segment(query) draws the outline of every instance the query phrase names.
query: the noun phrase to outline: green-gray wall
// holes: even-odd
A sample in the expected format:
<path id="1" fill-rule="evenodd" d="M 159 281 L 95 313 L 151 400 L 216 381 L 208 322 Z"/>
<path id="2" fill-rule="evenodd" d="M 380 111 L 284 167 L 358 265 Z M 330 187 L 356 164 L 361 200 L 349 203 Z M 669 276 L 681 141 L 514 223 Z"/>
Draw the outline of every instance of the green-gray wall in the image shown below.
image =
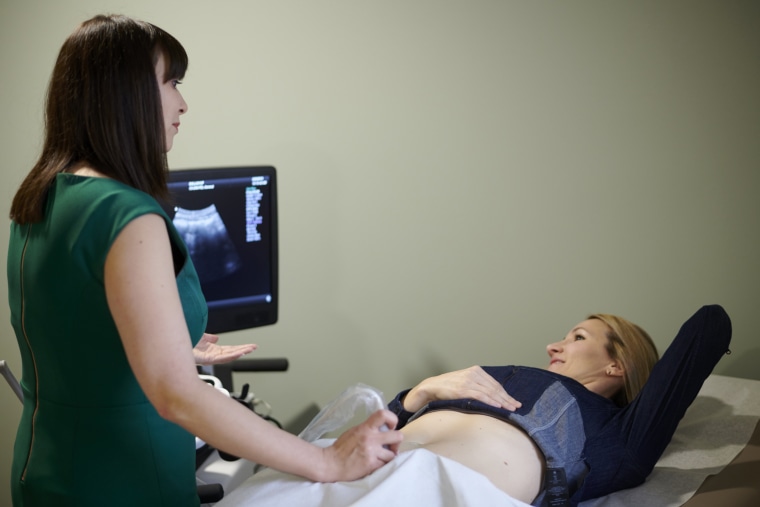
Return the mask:
<path id="1" fill-rule="evenodd" d="M 138 0 L 2 0 L 0 7 L 0 112 L 0 202 L 6 213 L 14 191 L 38 155 L 43 124 L 42 107 L 47 80 L 60 45 L 77 23 L 99 12 L 123 13 L 155 22 L 182 40 L 192 62 L 182 88 L 189 107 L 169 160 L 173 168 L 246 164 L 274 164 L 280 177 L 281 315 L 276 326 L 224 335 L 226 342 L 258 342 L 258 357 L 287 356 L 292 363 L 289 372 L 240 376 L 286 425 L 357 381 L 377 386 L 389 397 L 425 376 L 474 364 L 546 364 L 544 346 L 591 312 L 620 313 L 647 328 L 662 351 L 683 321 L 703 303 L 723 303 L 734 321 L 733 354 L 721 360 L 717 373 L 760 379 L 757 337 L 760 278 L 760 3 L 752 1 L 536 2 L 469 0 L 380 1 L 306 0 L 193 2 Z M 20 409 L 10 390 L 0 385 L 0 505 L 9 504 L 8 481 L 11 451 Z M 0 290 L 0 355 L 19 376 L 22 368 L 9 320 L 6 293 Z M 2 233 L 0 247 L 4 260 L 8 234 Z"/>

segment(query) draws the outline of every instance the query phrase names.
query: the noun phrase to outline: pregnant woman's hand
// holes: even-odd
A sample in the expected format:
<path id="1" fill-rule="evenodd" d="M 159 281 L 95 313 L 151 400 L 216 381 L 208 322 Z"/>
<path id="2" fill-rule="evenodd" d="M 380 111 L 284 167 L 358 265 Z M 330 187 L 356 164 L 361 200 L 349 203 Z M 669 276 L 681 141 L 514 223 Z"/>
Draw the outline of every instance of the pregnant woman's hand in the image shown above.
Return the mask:
<path id="1" fill-rule="evenodd" d="M 513 411 L 520 407 L 521 403 L 510 396 L 499 383 L 479 366 L 473 366 L 466 369 L 451 372 L 425 379 L 407 393 L 403 401 L 404 409 L 410 412 L 415 412 L 431 401 L 439 400 L 468 399 L 474 399 L 495 407 Z"/>

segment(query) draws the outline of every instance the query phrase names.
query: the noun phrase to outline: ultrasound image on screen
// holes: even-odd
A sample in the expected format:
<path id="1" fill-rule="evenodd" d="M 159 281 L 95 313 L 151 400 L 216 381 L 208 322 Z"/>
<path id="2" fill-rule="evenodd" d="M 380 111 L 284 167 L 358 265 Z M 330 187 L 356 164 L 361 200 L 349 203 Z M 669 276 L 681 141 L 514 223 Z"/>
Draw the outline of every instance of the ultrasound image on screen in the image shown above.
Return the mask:
<path id="1" fill-rule="evenodd" d="M 206 283 L 231 275 L 242 268 L 242 263 L 223 221 L 215 205 L 213 204 L 203 209 L 197 210 L 188 210 L 178 207 L 173 220 L 174 225 L 186 244 L 190 255 L 193 260 L 201 282 Z"/>
<path id="2" fill-rule="evenodd" d="M 210 308 L 216 305 L 242 304 L 255 300 L 270 301 L 273 293 L 271 267 L 276 260 L 272 258 L 271 213 L 271 199 L 268 176 L 212 178 L 207 176 L 203 179 L 169 183 L 175 203 L 169 215 L 188 248 L 189 253 L 200 279 L 204 295 Z"/>

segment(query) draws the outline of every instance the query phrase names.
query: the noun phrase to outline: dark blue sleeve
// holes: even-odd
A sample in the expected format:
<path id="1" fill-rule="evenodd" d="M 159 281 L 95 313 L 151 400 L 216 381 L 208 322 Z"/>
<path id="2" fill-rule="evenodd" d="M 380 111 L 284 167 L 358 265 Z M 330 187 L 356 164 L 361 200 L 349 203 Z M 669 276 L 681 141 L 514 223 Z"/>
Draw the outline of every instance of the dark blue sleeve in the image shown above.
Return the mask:
<path id="1" fill-rule="evenodd" d="M 629 456 L 645 469 L 651 471 L 671 439 L 681 419 L 719 360 L 728 350 L 731 337 L 731 322 L 723 308 L 717 305 L 703 307 L 685 322 L 669 347 L 655 366 L 642 391 L 619 415 L 623 418 L 621 428 L 627 437 L 626 448 Z"/>
<path id="2" fill-rule="evenodd" d="M 406 395 L 411 389 L 407 389 L 400 392 L 388 405 L 388 409 L 392 412 L 396 414 L 398 418 L 398 422 L 396 429 L 402 428 L 414 414 L 404 409 L 402 401 Z"/>

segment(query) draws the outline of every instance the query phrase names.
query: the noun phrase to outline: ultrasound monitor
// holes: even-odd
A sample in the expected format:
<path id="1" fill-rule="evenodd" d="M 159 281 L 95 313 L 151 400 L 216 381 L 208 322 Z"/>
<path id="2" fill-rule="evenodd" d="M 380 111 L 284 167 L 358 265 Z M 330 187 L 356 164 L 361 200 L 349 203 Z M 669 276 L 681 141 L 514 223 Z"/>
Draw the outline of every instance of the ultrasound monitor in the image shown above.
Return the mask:
<path id="1" fill-rule="evenodd" d="M 189 254 L 198 273 L 202 289 L 208 305 L 208 319 L 207 332 L 216 334 L 229 331 L 274 324 L 278 317 L 278 253 L 276 175 L 275 168 L 270 166 L 231 167 L 176 170 L 169 172 L 168 183 L 171 199 L 164 207 L 187 246 Z"/>

